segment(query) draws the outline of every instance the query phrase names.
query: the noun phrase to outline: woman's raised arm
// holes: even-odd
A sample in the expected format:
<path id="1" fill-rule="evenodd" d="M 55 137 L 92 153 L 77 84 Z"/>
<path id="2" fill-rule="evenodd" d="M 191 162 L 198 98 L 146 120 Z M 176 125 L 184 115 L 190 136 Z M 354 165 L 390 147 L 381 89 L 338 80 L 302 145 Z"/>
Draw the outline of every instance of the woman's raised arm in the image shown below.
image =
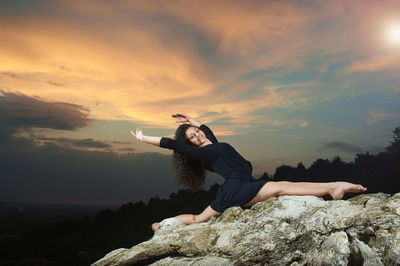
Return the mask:
<path id="1" fill-rule="evenodd" d="M 179 123 L 183 123 L 188 122 L 193 126 L 199 127 L 201 124 L 201 123 L 193 119 L 189 116 L 184 114 L 174 114 L 171 116 L 180 120 L 175 122 Z"/>
<path id="2" fill-rule="evenodd" d="M 145 136 L 143 133 L 141 128 L 137 128 L 136 131 L 136 133 L 131 130 L 131 134 L 137 138 L 137 140 L 147 143 L 157 146 L 160 146 L 161 137 L 153 136 Z"/>
<path id="3" fill-rule="evenodd" d="M 138 140 L 164 148 L 168 148 L 169 149 L 174 150 L 182 154 L 184 154 L 196 160 L 203 160 L 211 162 L 215 161 L 217 156 L 215 152 L 210 150 L 204 149 L 200 147 L 197 147 L 187 144 L 165 137 L 145 136 L 140 128 L 137 128 L 135 133 L 131 130 L 131 134 L 135 136 Z"/>

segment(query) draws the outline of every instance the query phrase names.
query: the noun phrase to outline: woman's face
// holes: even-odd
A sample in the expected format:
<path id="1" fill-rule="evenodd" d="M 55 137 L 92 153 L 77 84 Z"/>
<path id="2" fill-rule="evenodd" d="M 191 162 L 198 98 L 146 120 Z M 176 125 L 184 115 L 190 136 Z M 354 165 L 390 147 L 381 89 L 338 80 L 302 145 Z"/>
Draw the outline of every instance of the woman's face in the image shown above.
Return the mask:
<path id="1" fill-rule="evenodd" d="M 186 131 L 186 137 L 193 145 L 198 146 L 202 145 L 207 139 L 203 131 L 202 132 L 199 128 L 191 126 Z"/>

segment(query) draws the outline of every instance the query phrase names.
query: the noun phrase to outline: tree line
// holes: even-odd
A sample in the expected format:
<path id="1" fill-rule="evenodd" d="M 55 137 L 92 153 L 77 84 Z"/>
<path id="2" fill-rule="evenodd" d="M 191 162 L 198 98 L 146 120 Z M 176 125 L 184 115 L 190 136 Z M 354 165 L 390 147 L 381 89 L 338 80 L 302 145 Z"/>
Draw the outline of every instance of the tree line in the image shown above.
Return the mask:
<path id="1" fill-rule="evenodd" d="M 344 162 L 338 155 L 331 160 L 325 159 L 317 159 L 308 169 L 300 161 L 296 167 L 287 165 L 279 166 L 276 170 L 274 176 L 269 176 L 266 172 L 259 178 L 262 179 L 277 181 L 308 182 L 322 182 L 345 181 L 362 184 L 368 188 L 367 193 L 374 193 L 381 192 L 393 194 L 399 192 L 400 184 L 400 126 L 393 130 L 393 139 L 385 150 L 375 155 L 368 152 L 356 154 L 353 162 Z"/>

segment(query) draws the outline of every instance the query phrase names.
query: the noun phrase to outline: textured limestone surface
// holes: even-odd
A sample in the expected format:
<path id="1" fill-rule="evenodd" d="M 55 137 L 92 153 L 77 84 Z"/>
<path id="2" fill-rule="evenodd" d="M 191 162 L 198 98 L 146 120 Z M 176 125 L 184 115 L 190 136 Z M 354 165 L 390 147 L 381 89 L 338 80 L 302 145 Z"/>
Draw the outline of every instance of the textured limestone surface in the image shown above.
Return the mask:
<path id="1" fill-rule="evenodd" d="M 312 196 L 282 196 L 258 203 L 248 210 L 237 207 L 228 208 L 220 217 L 214 217 L 208 222 L 189 225 L 185 225 L 170 219 L 164 220 L 152 238 L 129 249 L 121 248 L 113 251 L 91 265 L 132 265 L 139 264 L 162 265 L 400 265 L 400 193 L 393 195 L 378 193 L 376 194 L 363 194 L 347 200 L 334 200 L 328 201 Z"/>

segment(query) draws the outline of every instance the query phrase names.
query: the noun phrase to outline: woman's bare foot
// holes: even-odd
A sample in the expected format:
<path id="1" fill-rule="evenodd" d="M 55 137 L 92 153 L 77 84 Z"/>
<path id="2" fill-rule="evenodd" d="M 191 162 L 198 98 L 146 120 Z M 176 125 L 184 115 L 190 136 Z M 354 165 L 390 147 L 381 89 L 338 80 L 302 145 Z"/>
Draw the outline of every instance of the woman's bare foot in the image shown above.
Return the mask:
<path id="1" fill-rule="evenodd" d="M 153 223 L 151 227 L 154 232 L 156 231 L 159 225 L 159 223 Z"/>
<path id="2" fill-rule="evenodd" d="M 367 190 L 367 188 L 359 184 L 355 184 L 347 182 L 334 182 L 333 185 L 333 187 L 330 193 L 329 193 L 332 197 L 334 199 L 342 199 L 344 194 L 348 192 L 353 192 L 357 193 L 359 192 L 363 192 Z"/>

